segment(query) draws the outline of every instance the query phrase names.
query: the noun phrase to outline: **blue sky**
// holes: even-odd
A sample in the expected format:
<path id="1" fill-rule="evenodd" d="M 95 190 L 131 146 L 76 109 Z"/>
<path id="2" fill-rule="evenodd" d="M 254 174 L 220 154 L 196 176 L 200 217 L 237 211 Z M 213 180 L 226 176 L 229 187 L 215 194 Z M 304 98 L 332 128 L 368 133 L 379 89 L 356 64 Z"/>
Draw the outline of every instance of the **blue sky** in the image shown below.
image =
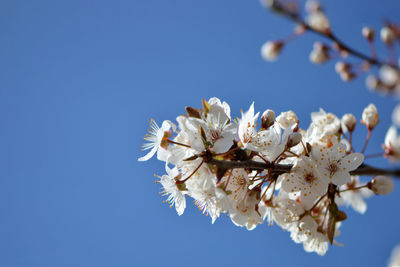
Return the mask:
<path id="1" fill-rule="evenodd" d="M 278 62 L 271 64 L 261 60 L 259 49 L 265 41 L 290 35 L 293 24 L 263 9 L 258 1 L 120 0 L 23 1 L 13 0 L 0 3 L 0 179 L 0 266 L 291 266 L 384 266 L 393 246 L 400 243 L 398 204 L 400 200 L 399 180 L 392 195 L 373 197 L 364 216 L 347 209 L 349 218 L 341 228 L 342 234 L 338 239 L 345 247 L 332 247 L 324 257 L 304 252 L 302 246 L 291 242 L 289 234 L 278 227 L 263 225 L 251 232 L 233 225 L 228 218 L 220 218 L 214 225 L 189 202 L 186 212 L 180 217 L 162 201 L 153 174 L 164 174 L 163 163 L 153 159 L 142 164 L 136 161 L 143 153 L 139 150 L 151 117 L 160 122 L 165 119 L 173 120 L 184 111 L 185 106 L 200 107 L 201 99 L 216 96 L 230 103 L 233 115 L 237 116 L 254 101 L 257 110 L 274 109 L 277 113 L 291 109 L 297 113 L 304 128 L 309 124 L 311 112 L 323 108 L 340 116 L 351 111 L 359 118 L 364 107 L 373 101 L 382 116 L 366 154 L 378 152 L 386 131 L 391 124 L 390 117 L 397 100 L 379 96 L 365 89 L 364 77 L 347 84 L 341 82 L 330 63 L 323 66 L 312 65 L 307 59 L 315 36 L 307 35 L 288 45 Z M 367 53 L 369 48 L 360 35 L 361 26 L 368 25 L 378 28 L 386 18 L 397 19 L 400 5 L 397 1 L 354 1 L 339 0 L 324 2 L 334 30 L 349 43 Z M 358 126 L 356 144 L 360 150 L 366 131 Z M 376 166 L 389 166 L 387 162 L 378 159 Z"/>

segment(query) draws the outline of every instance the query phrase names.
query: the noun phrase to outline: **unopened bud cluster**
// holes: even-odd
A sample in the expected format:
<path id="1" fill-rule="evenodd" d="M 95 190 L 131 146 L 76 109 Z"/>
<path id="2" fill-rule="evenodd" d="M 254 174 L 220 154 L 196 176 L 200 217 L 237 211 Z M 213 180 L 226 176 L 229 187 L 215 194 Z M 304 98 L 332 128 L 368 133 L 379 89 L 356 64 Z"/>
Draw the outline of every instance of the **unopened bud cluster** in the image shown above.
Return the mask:
<path id="1" fill-rule="evenodd" d="M 270 8 L 278 14 L 283 15 L 294 20 L 298 25 L 295 29 L 293 35 L 299 36 L 308 31 L 316 32 L 320 35 L 324 36 L 331 41 L 331 45 L 325 44 L 319 41 L 315 42 L 312 50 L 309 56 L 310 61 L 315 64 L 322 64 L 340 56 L 342 59 L 337 62 L 335 69 L 342 81 L 349 82 L 361 75 L 372 71 L 371 66 L 379 67 L 379 72 L 376 74 L 369 74 L 366 79 L 367 88 L 381 93 L 400 94 L 400 66 L 394 50 L 396 41 L 400 40 L 400 28 L 393 23 L 388 22 L 379 32 L 381 42 L 391 51 L 389 60 L 383 59 L 379 59 L 375 48 L 376 34 L 373 28 L 366 26 L 361 29 L 361 34 L 369 44 L 371 48 L 371 55 L 366 55 L 351 48 L 340 40 L 333 34 L 329 20 L 323 9 L 322 5 L 317 0 L 310 0 L 305 3 L 306 14 L 303 19 L 299 7 L 293 8 L 293 2 L 289 3 L 283 0 L 273 0 L 270 4 L 265 6 Z M 283 46 L 287 44 L 290 40 L 294 39 L 293 36 L 284 41 L 269 41 L 264 44 L 261 49 L 261 53 L 263 58 L 268 61 L 275 61 L 282 51 Z M 358 63 L 351 63 L 343 61 L 350 55 L 363 60 Z"/>
<path id="2" fill-rule="evenodd" d="M 177 214 L 182 215 L 186 207 L 186 198 L 191 197 L 202 213 L 210 216 L 213 223 L 222 214 L 226 213 L 234 224 L 251 230 L 266 221 L 270 224 L 274 223 L 290 233 L 291 238 L 297 243 L 302 243 L 305 250 L 323 255 L 339 233 L 338 229 L 347 216 L 339 207 L 351 205 L 357 212 L 364 213 L 366 208 L 365 198 L 373 194 L 383 194 L 390 193 L 393 187 L 389 177 L 377 176 L 368 183 L 361 183 L 355 173 L 364 160 L 363 154 L 355 152 L 345 133 L 353 133 L 356 126 L 356 117 L 351 114 L 344 114 L 341 120 L 334 114 L 321 110 L 311 114 L 311 122 L 307 129 L 302 129 L 297 115 L 292 111 L 281 112 L 276 118 L 273 110 L 267 109 L 261 114 L 254 111 L 254 104 L 236 121 L 232 120 L 230 106 L 214 97 L 207 101 L 203 100 L 201 109 L 186 107 L 187 115 L 176 117 L 177 125 L 170 121 L 163 121 L 161 128 L 152 120 L 149 134 L 145 138 L 144 150 L 150 151 L 138 160 L 142 161 L 147 160 L 157 153 L 157 158 L 165 163 L 166 174 L 156 177 L 163 189 L 161 194 L 166 196 L 169 203 L 176 208 Z M 370 104 L 363 113 L 362 121 L 371 131 L 378 123 L 376 108 Z"/>

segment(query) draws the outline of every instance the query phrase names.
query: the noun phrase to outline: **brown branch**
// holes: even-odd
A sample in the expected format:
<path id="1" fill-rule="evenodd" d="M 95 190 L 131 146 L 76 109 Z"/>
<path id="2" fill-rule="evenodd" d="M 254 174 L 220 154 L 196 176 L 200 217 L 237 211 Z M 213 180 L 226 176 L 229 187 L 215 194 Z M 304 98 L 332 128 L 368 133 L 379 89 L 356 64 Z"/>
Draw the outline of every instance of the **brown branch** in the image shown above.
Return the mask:
<path id="1" fill-rule="evenodd" d="M 219 160 L 212 158 L 206 159 L 206 163 L 213 165 L 221 169 L 230 170 L 228 169 L 242 168 L 258 170 L 267 170 L 271 169 L 273 171 L 270 173 L 279 174 L 286 173 L 290 172 L 290 171 L 293 166 L 291 165 L 276 164 L 256 161 L 252 160 L 238 161 L 233 161 Z"/>
<path id="2" fill-rule="evenodd" d="M 262 162 L 252 160 L 238 161 L 217 160 L 217 159 L 210 157 L 205 160 L 206 163 L 216 166 L 218 168 L 226 170 L 238 168 L 242 168 L 258 170 L 267 170 L 271 169 L 271 174 L 278 174 L 289 173 L 293 166 L 289 164 L 278 164 Z M 351 175 L 369 176 L 382 175 L 394 176 L 395 177 L 400 178 L 400 169 L 390 170 L 381 169 L 377 168 L 364 164 L 363 164 L 355 170 L 350 172 Z"/>
<path id="3" fill-rule="evenodd" d="M 392 63 L 384 62 L 378 59 L 364 54 L 360 52 L 346 44 L 330 31 L 323 32 L 313 28 L 300 17 L 298 13 L 289 11 L 277 1 L 273 1 L 272 9 L 281 15 L 297 23 L 303 27 L 307 30 L 323 37 L 329 39 L 334 42 L 337 43 L 340 48 L 341 49 L 356 57 L 366 61 L 373 65 L 380 67 L 384 65 L 389 65 L 395 69 L 399 69 L 397 65 Z"/>
<path id="4" fill-rule="evenodd" d="M 360 166 L 355 170 L 349 173 L 352 175 L 361 175 L 359 176 L 368 175 L 374 176 L 377 175 L 386 175 L 398 178 L 400 178 L 400 169 L 395 169 L 389 170 L 377 168 L 364 164 L 363 164 Z"/>

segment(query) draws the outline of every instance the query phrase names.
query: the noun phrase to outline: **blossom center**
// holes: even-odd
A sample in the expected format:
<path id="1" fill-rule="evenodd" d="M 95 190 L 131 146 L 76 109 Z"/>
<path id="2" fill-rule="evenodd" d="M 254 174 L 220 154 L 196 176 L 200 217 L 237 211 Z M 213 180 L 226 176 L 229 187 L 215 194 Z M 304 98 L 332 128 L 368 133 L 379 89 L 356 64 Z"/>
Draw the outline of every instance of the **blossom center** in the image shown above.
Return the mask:
<path id="1" fill-rule="evenodd" d="M 305 182 L 311 184 L 317 179 L 313 174 L 314 173 L 306 173 L 304 176 L 304 178 Z"/>
<path id="2" fill-rule="evenodd" d="M 327 168 L 327 169 L 330 173 L 331 177 L 334 173 L 336 173 L 338 169 L 337 162 L 330 162 Z"/>
<path id="3" fill-rule="evenodd" d="M 222 138 L 221 132 L 217 130 L 211 130 L 210 135 L 211 137 L 211 141 L 214 143 L 218 140 Z"/>

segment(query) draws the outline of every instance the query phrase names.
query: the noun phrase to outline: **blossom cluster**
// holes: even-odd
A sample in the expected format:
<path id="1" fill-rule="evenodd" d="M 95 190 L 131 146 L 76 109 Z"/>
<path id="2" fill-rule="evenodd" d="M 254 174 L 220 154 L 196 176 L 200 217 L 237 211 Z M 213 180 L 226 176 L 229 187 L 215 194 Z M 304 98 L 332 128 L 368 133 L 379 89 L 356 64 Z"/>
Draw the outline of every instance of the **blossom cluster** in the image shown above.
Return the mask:
<path id="1" fill-rule="evenodd" d="M 311 113 L 311 122 L 307 129 L 302 129 L 297 115 L 292 111 L 281 112 L 277 117 L 272 109 L 267 109 L 261 114 L 254 109 L 254 103 L 236 120 L 232 119 L 230 105 L 214 97 L 207 101 L 203 99 L 201 109 L 186 107 L 187 115 L 177 116 L 177 124 L 167 120 L 160 127 L 151 119 L 149 133 L 145 138 L 144 150 L 151 150 L 138 161 L 145 161 L 157 153 L 157 158 L 165 163 L 166 174 L 157 177 L 156 181 L 162 185 L 162 193 L 181 216 L 186 208 L 186 198 L 191 197 L 201 212 L 211 218 L 212 223 L 224 213 L 228 215 L 234 224 L 251 230 L 264 222 L 277 225 L 288 232 L 294 242 L 303 244 L 305 251 L 325 254 L 329 245 L 335 243 L 341 222 L 347 217 L 341 206 L 350 206 L 359 213 L 364 213 L 367 207 L 364 199 L 373 194 L 387 194 L 393 190 L 393 182 L 389 176 L 375 176 L 367 183 L 361 182 L 357 174 L 365 174 L 364 153 L 357 153 L 351 143 L 351 137 L 357 121 L 353 114 L 346 114 L 340 119 L 334 114 L 321 110 Z M 379 118 L 376 107 L 372 103 L 363 111 L 361 123 L 371 132 L 379 122 Z"/>

